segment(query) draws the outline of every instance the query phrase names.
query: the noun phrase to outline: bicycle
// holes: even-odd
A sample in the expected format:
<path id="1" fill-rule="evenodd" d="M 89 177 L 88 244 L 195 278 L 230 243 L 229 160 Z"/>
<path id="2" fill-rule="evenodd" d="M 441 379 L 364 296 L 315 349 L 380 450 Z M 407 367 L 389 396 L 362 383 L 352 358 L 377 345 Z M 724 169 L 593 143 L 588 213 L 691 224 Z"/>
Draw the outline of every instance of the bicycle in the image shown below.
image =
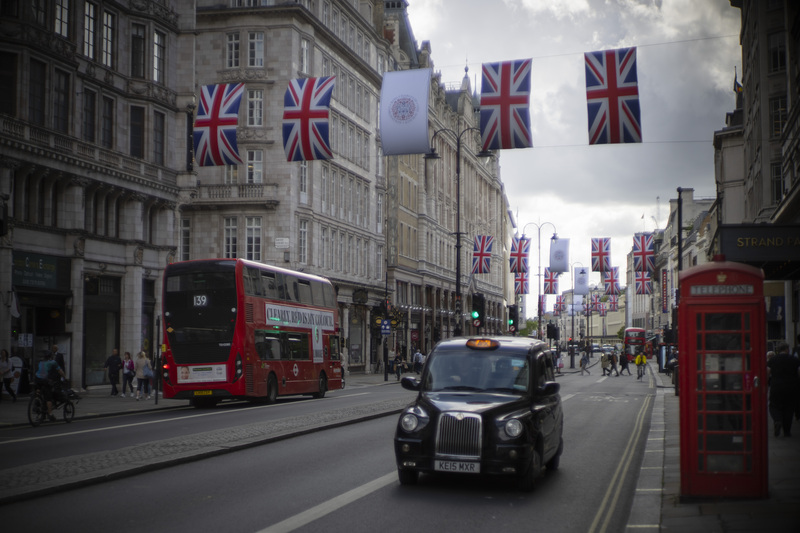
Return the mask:
<path id="1" fill-rule="evenodd" d="M 75 413 L 75 405 L 81 398 L 70 388 L 68 383 L 64 382 L 61 387 L 53 387 L 52 396 L 53 412 L 61 408 L 64 422 L 69 423 L 73 420 Z M 48 419 L 47 403 L 42 389 L 43 385 L 37 383 L 31 396 L 28 407 L 28 418 L 29 422 L 33 427 L 37 427 Z"/>

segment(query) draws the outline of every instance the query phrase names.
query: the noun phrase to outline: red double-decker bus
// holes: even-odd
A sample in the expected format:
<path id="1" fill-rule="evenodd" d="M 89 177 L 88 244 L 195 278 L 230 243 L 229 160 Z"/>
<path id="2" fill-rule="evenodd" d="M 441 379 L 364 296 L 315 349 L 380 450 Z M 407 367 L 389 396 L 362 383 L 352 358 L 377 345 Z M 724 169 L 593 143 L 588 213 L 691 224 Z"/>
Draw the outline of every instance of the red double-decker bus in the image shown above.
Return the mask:
<path id="1" fill-rule="evenodd" d="M 161 371 L 164 398 L 189 399 L 196 407 L 209 407 L 224 399 L 242 399 L 274 401 L 278 396 L 308 394 L 322 399 L 327 391 L 344 387 L 341 364 L 337 304 L 332 284 L 325 278 L 240 259 L 208 259 L 173 263 L 166 267 L 163 286 L 164 351 Z"/>
<path id="2" fill-rule="evenodd" d="M 624 329 L 624 352 L 628 358 L 628 360 L 632 362 L 639 353 L 643 353 L 647 356 L 645 331 L 643 328 L 629 327 Z"/>

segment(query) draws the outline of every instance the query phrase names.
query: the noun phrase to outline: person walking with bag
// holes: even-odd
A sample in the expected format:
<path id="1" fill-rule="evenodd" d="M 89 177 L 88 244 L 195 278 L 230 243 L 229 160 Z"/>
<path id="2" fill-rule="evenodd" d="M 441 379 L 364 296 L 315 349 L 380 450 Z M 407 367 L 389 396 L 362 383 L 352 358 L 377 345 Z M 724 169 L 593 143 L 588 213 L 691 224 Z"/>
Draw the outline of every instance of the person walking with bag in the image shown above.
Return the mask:
<path id="1" fill-rule="evenodd" d="M 110 396 L 118 396 L 118 391 L 117 386 L 119 382 L 119 375 L 123 365 L 117 349 L 115 348 L 104 364 L 104 368 L 108 368 L 108 377 L 112 387 Z"/>
<path id="2" fill-rule="evenodd" d="M 134 363 L 135 369 L 135 376 L 137 379 L 137 385 L 136 400 L 139 401 L 143 390 L 144 388 L 145 400 L 150 400 L 150 379 L 154 374 L 149 360 L 144 351 L 140 351 L 137 355 L 137 358 Z"/>
<path id="3" fill-rule="evenodd" d="M 130 352 L 126 351 L 123 358 L 122 392 L 121 396 L 126 397 L 126 392 L 129 388 L 130 393 L 130 397 L 134 397 L 134 393 L 133 380 L 135 376 L 135 365 L 133 360 L 132 360 Z"/>
<path id="4" fill-rule="evenodd" d="M 0 376 L 2 379 L 3 386 L 12 398 L 12 402 L 16 402 L 17 397 L 11 387 L 14 377 L 14 368 L 9 356 L 9 352 L 5 349 L 0 350 Z M 0 400 L 2 397 L 2 391 L 0 391 Z"/>
<path id="5" fill-rule="evenodd" d="M 584 371 L 588 374 L 590 375 L 591 374 L 588 368 L 589 364 L 589 358 L 587 353 L 585 352 L 581 352 L 580 366 L 581 370 L 581 375 L 583 375 Z"/>
<path id="6" fill-rule="evenodd" d="M 780 342 L 776 347 L 776 354 L 768 360 L 767 364 L 769 377 L 769 413 L 774 422 L 774 435 L 779 437 L 781 429 L 786 437 L 791 436 L 791 429 L 800 390 L 800 359 L 796 358 L 789 353 L 789 345 L 785 342 Z"/>
<path id="7" fill-rule="evenodd" d="M 626 353 L 622 353 L 620 357 L 620 368 L 619 373 L 622 374 L 627 370 L 629 376 L 630 374 L 631 376 L 631 372 L 629 368 L 629 362 L 628 357 Z"/>

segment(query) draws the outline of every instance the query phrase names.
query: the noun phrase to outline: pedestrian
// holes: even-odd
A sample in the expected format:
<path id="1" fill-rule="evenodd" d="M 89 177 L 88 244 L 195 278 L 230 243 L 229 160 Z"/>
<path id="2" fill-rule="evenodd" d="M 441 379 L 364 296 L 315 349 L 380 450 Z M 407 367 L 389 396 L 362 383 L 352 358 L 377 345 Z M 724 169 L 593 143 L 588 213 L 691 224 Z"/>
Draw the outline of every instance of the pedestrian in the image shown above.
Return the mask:
<path id="1" fill-rule="evenodd" d="M 148 371 L 152 376 L 152 367 L 144 351 L 140 351 L 134 363 L 135 369 L 135 376 L 137 379 L 137 385 L 136 400 L 139 401 L 143 392 L 146 395 L 145 400 L 150 400 L 150 376 L 147 375 Z"/>
<path id="2" fill-rule="evenodd" d="M 62 371 L 66 373 L 65 360 L 64 355 L 58 351 L 59 348 L 57 344 L 53 344 L 51 348 L 52 354 L 53 352 L 53 357 L 57 364 L 58 364 Z"/>
<path id="3" fill-rule="evenodd" d="M 605 376 L 607 372 L 609 376 L 611 375 L 610 366 L 610 362 L 609 357 L 607 353 L 603 352 L 600 359 L 601 363 L 602 375 Z"/>
<path id="4" fill-rule="evenodd" d="M 0 376 L 2 379 L 2 385 L 12 398 L 12 402 L 16 402 L 17 397 L 12 389 L 11 385 L 14 379 L 14 367 L 10 359 L 8 350 L 2 349 L 0 352 Z M 0 391 L 0 399 L 2 399 L 2 391 Z"/>
<path id="5" fill-rule="evenodd" d="M 117 384 L 119 383 L 119 374 L 123 364 L 116 348 L 112 350 L 112 354 L 108 357 L 104 364 L 104 368 L 108 368 L 108 377 L 112 387 L 110 396 L 117 396 L 118 394 Z"/>
<path id="6" fill-rule="evenodd" d="M 396 376 L 397 381 L 399 381 L 401 376 L 402 371 L 403 361 L 401 356 L 399 352 L 395 357 L 394 362 L 394 368 Z"/>
<path id="7" fill-rule="evenodd" d="M 616 352 L 613 352 L 609 355 L 610 363 L 609 377 L 611 374 L 612 369 L 615 373 L 615 377 L 619 377 L 620 373 L 617 367 L 617 360 L 618 358 Z"/>
<path id="8" fill-rule="evenodd" d="M 422 368 L 422 364 L 423 358 L 422 354 L 419 349 L 417 349 L 413 357 L 413 361 L 414 371 L 418 374 L 419 374 Z"/>
<path id="9" fill-rule="evenodd" d="M 620 357 L 619 362 L 620 360 L 620 374 L 623 374 L 627 369 L 628 375 L 631 375 L 631 372 L 629 368 L 629 362 L 628 357 L 626 353 L 623 353 Z"/>
<path id="10" fill-rule="evenodd" d="M 583 375 L 584 371 L 588 374 L 590 375 L 591 374 L 588 368 L 589 364 L 589 358 L 586 352 L 581 352 L 580 364 L 581 370 L 581 375 Z"/>
<path id="11" fill-rule="evenodd" d="M 769 388 L 769 411 L 774 423 L 774 436 L 779 436 L 782 429 L 785 437 L 791 436 L 792 419 L 796 412 L 800 390 L 800 359 L 793 357 L 789 352 L 788 342 L 781 342 L 776 345 L 775 355 L 767 363 L 770 387 Z"/>
<path id="12" fill-rule="evenodd" d="M 134 393 L 133 380 L 135 376 L 135 365 L 133 360 L 132 360 L 130 352 L 126 351 L 123 358 L 122 392 L 121 396 L 126 398 L 126 390 L 130 390 L 130 397 L 134 397 Z"/>

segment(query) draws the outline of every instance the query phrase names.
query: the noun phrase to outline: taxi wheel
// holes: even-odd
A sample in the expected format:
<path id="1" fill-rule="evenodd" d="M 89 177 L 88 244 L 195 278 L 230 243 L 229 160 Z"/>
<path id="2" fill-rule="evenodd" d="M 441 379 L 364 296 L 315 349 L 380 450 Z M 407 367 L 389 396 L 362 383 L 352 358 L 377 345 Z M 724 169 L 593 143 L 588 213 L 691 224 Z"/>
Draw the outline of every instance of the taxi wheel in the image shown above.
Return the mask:
<path id="1" fill-rule="evenodd" d="M 266 401 L 268 404 L 272 404 L 276 402 L 278 390 L 278 384 L 276 379 L 274 375 L 270 375 L 268 380 L 267 391 L 267 396 Z"/>
<path id="2" fill-rule="evenodd" d="M 563 438 L 564 437 L 560 438 L 559 447 L 556 453 L 546 464 L 546 468 L 549 470 L 557 470 L 559 466 L 560 462 L 560 457 L 563 451 Z"/>
<path id="3" fill-rule="evenodd" d="M 399 481 L 401 485 L 416 485 L 419 477 L 419 473 L 415 470 L 403 469 L 398 469 L 398 475 Z"/>
<path id="4" fill-rule="evenodd" d="M 536 480 L 540 474 L 542 466 L 542 461 L 541 454 L 538 450 L 534 450 L 532 454 L 532 459 L 528 470 L 524 475 L 519 478 L 518 485 L 519 490 L 526 492 L 530 492 L 535 488 Z"/>

